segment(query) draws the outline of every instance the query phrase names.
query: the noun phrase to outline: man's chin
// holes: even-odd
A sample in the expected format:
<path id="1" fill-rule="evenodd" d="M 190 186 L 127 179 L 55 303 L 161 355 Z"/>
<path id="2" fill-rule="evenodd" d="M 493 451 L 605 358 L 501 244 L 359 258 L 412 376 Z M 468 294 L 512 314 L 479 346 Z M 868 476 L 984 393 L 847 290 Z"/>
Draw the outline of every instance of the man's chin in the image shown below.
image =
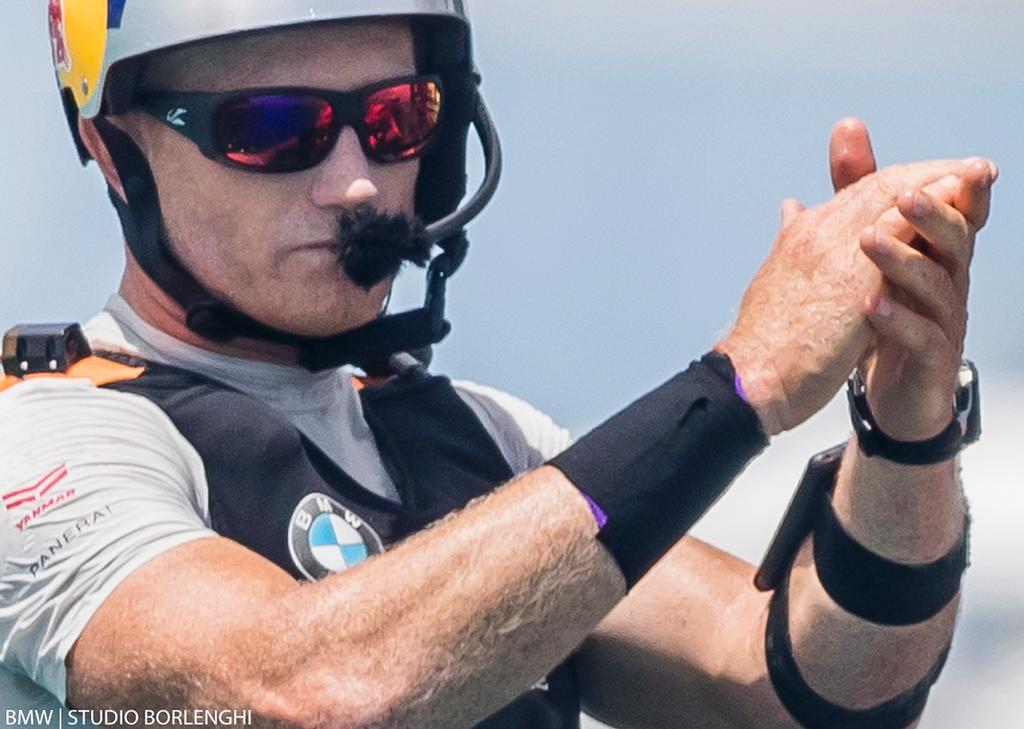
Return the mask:
<path id="1" fill-rule="evenodd" d="M 255 320 L 274 329 L 303 337 L 331 337 L 356 329 L 379 317 L 392 285 L 390 280 L 377 285 L 367 291 L 348 279 L 336 267 L 334 281 L 308 280 L 301 284 L 282 286 L 277 282 L 269 282 L 261 288 L 261 294 L 257 300 L 234 297 L 233 305 Z"/>
<path id="2" fill-rule="evenodd" d="M 279 323 L 276 328 L 302 336 L 319 338 L 336 336 L 356 329 L 378 318 L 380 314 L 382 301 L 375 298 L 373 306 L 353 307 L 351 301 L 333 306 L 312 306 L 304 311 L 291 311 L 278 319 Z"/>
<path id="3" fill-rule="evenodd" d="M 284 332 L 302 337 L 319 338 L 332 337 L 352 331 L 376 319 L 378 312 L 357 314 L 346 312 L 342 314 L 337 311 L 326 312 L 321 309 L 316 311 L 291 313 L 287 316 L 270 316 L 261 319 L 262 323 Z"/>

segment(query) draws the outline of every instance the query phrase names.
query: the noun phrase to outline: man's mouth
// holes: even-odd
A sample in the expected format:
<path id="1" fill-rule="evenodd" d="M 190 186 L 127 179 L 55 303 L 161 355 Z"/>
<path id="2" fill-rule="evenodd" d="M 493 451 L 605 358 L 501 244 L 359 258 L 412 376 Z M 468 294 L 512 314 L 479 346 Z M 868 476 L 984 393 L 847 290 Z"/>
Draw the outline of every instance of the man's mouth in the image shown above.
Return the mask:
<path id="1" fill-rule="evenodd" d="M 323 241 L 301 244 L 297 245 L 292 248 L 292 252 L 311 251 L 325 251 L 340 254 L 341 248 L 340 244 L 336 241 Z"/>

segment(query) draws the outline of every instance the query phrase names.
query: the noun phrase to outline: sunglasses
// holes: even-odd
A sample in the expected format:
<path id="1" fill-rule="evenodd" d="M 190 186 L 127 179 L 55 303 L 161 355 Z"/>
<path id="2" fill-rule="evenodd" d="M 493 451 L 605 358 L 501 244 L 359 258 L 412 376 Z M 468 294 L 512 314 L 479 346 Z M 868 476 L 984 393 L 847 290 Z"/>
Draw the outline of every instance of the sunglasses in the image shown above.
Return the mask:
<path id="1" fill-rule="evenodd" d="M 345 126 L 354 128 L 366 157 L 380 163 L 392 163 L 414 159 L 423 154 L 435 139 L 442 119 L 444 93 L 439 77 L 421 76 L 381 82 L 348 92 L 308 88 L 283 87 L 216 93 L 192 92 L 153 92 L 140 98 L 135 106 L 194 142 L 206 157 L 255 172 L 275 173 L 296 172 L 315 167 L 329 155 Z"/>

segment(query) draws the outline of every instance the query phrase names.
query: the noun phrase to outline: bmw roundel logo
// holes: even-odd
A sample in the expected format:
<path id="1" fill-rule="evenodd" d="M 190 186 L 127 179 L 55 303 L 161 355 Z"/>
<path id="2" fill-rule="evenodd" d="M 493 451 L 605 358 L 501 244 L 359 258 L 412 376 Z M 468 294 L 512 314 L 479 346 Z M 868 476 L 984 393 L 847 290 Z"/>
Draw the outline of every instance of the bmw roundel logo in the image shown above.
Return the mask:
<path id="1" fill-rule="evenodd" d="M 301 573 L 311 580 L 319 580 L 332 573 L 344 571 L 385 550 L 382 541 L 372 527 L 356 514 L 325 494 L 313 493 L 303 498 L 294 511 L 289 524 L 289 548 L 294 563 Z"/>

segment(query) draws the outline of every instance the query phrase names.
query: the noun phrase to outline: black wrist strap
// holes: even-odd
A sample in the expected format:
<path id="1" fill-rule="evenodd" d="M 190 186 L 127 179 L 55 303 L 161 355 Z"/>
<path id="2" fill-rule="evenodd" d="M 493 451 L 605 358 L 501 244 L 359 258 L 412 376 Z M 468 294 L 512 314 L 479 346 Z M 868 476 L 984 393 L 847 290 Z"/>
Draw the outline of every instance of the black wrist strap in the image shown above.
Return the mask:
<path id="1" fill-rule="evenodd" d="M 608 517 L 597 536 L 617 561 L 629 586 L 634 585 L 690 528 L 709 509 L 748 462 L 762 450 L 768 442 L 755 411 L 737 394 L 733 367 L 726 356 L 712 352 L 685 371 L 631 405 L 550 461 Z"/>
<path id="2" fill-rule="evenodd" d="M 768 673 L 774 689 L 782 704 L 794 719 L 807 729 L 905 729 L 922 714 L 931 688 L 940 675 L 948 656 L 948 645 L 934 667 L 922 680 L 907 691 L 885 702 L 868 709 L 856 710 L 843 707 L 826 699 L 809 686 L 797 666 L 790 636 L 788 610 L 789 576 L 787 575 L 772 597 L 768 617 L 765 644 Z"/>
<path id="3" fill-rule="evenodd" d="M 901 441 L 893 439 L 880 430 L 868 404 L 865 384 L 857 371 L 849 380 L 847 390 L 851 418 L 861 450 L 867 457 L 878 456 L 894 462 L 910 465 L 927 465 L 941 462 L 956 456 L 962 448 L 978 440 L 981 434 L 979 377 L 977 367 L 969 360 L 963 360 L 958 375 L 959 383 L 951 405 L 951 422 L 943 431 L 933 438 L 921 441 Z"/>
<path id="4" fill-rule="evenodd" d="M 858 393 L 851 385 L 847 391 L 852 421 L 861 450 L 868 456 L 878 456 L 894 462 L 909 465 L 925 465 L 939 463 L 954 457 L 959 453 L 963 444 L 963 428 L 959 419 L 953 415 L 949 424 L 942 432 L 930 439 L 919 441 L 901 441 L 891 438 L 881 431 L 868 406 L 866 396 L 862 391 Z"/>
<path id="5" fill-rule="evenodd" d="M 934 617 L 958 594 L 962 575 L 967 566 L 969 520 L 965 520 L 964 531 L 958 543 L 945 555 L 934 562 L 923 564 L 906 564 L 888 560 L 870 551 L 849 535 L 836 517 L 830 498 L 821 499 L 819 520 L 813 536 L 814 561 L 820 582 L 832 599 L 846 611 L 875 624 L 895 626 L 913 625 Z"/>

